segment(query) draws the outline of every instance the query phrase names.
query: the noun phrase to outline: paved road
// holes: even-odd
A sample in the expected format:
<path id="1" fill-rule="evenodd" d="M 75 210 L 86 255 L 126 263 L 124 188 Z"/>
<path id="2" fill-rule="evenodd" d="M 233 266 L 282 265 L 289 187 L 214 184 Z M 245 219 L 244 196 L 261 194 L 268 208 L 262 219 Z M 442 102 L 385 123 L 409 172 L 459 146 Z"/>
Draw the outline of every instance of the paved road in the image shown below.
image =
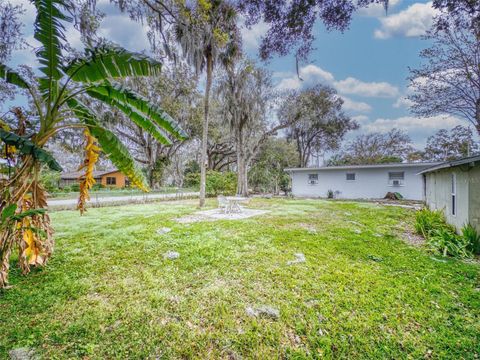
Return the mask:
<path id="1" fill-rule="evenodd" d="M 155 200 L 163 200 L 188 198 L 197 197 L 199 196 L 199 192 L 185 192 L 180 194 L 174 193 L 149 193 L 142 195 L 130 195 L 120 196 L 100 197 L 96 198 L 95 195 L 91 196 L 91 200 L 87 204 L 103 204 L 126 203 L 130 202 L 134 203 L 141 202 L 147 202 Z M 72 199 L 57 199 L 59 200 L 52 199 L 48 201 L 48 205 L 52 207 L 63 207 L 76 206 L 79 199 L 76 198 Z"/>

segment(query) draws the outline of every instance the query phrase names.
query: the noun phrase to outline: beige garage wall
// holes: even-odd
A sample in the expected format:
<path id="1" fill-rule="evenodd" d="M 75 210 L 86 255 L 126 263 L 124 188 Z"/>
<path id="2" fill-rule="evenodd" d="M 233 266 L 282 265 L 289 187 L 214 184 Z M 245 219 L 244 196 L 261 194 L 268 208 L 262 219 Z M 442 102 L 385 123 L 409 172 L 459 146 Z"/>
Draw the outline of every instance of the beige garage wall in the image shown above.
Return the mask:
<path id="1" fill-rule="evenodd" d="M 462 171 L 458 168 L 449 168 L 430 173 L 427 173 L 427 188 L 426 197 L 427 205 L 433 210 L 442 210 L 444 213 L 448 222 L 460 229 L 465 223 L 469 222 L 469 192 L 470 176 L 469 172 Z M 452 215 L 452 173 L 456 174 L 456 214 Z"/>
<path id="2" fill-rule="evenodd" d="M 480 230 L 480 166 L 474 168 L 469 172 L 470 180 L 470 185 L 469 189 L 470 193 L 470 200 L 469 207 L 470 223 L 476 227 L 479 232 Z"/>

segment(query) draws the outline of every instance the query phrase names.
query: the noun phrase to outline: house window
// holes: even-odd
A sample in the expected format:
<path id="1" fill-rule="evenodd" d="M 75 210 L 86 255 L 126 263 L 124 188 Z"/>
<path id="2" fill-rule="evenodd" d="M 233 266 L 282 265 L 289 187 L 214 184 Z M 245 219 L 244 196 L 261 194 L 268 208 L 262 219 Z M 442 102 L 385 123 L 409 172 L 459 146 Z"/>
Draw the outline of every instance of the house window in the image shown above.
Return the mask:
<path id="1" fill-rule="evenodd" d="M 388 173 L 389 185 L 392 186 L 402 186 L 404 183 L 404 172 L 390 172 Z"/>
<path id="2" fill-rule="evenodd" d="M 114 177 L 107 177 L 106 180 L 106 184 L 109 185 L 116 185 L 116 178 Z"/>
<path id="3" fill-rule="evenodd" d="M 318 174 L 308 174 L 308 183 L 311 185 L 318 184 Z"/>
<path id="4" fill-rule="evenodd" d="M 451 175 L 451 211 L 452 215 L 456 216 L 456 181 L 456 175 L 457 174 L 453 173 Z"/>
<path id="5" fill-rule="evenodd" d="M 346 180 L 349 181 L 355 181 L 356 179 L 356 174 L 354 173 L 346 173 Z"/>

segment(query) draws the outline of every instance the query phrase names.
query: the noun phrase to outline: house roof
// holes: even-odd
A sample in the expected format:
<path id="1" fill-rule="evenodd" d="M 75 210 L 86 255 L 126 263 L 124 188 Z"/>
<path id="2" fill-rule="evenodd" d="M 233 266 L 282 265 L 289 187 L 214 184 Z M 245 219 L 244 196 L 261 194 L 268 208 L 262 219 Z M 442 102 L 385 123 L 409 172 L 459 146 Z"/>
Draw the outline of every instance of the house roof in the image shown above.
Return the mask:
<path id="1" fill-rule="evenodd" d="M 75 172 L 70 172 L 62 173 L 61 175 L 61 179 L 66 180 L 75 180 L 83 177 L 85 172 L 81 171 L 77 171 Z M 117 169 L 109 169 L 111 170 L 99 171 L 93 171 L 93 177 L 95 178 L 99 178 L 105 175 L 116 172 L 119 170 Z"/>
<path id="2" fill-rule="evenodd" d="M 476 156 L 472 156 L 450 161 L 443 162 L 433 166 L 427 168 L 418 173 L 418 174 L 422 174 L 431 172 L 436 171 L 442 169 L 464 165 L 474 166 L 476 162 L 477 164 L 478 162 L 480 166 L 480 155 L 474 155 Z"/>
<path id="3" fill-rule="evenodd" d="M 376 168 L 411 168 L 422 167 L 422 168 L 435 166 L 441 164 L 438 162 L 420 162 L 416 163 L 389 163 L 381 164 L 359 165 L 353 165 L 331 166 L 318 167 L 296 168 L 288 168 L 284 170 L 288 172 L 303 171 L 319 171 L 342 170 L 367 169 Z"/>

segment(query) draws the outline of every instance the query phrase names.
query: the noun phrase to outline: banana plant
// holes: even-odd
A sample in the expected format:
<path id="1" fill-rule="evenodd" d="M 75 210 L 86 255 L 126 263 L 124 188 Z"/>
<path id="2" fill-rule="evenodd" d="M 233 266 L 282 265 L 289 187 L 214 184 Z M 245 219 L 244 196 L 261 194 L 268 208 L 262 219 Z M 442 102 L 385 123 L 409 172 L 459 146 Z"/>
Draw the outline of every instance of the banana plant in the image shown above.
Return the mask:
<path id="1" fill-rule="evenodd" d="M 102 45 L 86 49 L 84 55 L 76 58 L 67 58 L 64 53 L 67 47 L 64 24 L 73 20 L 66 15 L 68 4 L 65 0 L 32 0 L 37 12 L 34 28 L 34 37 L 41 45 L 36 52 L 39 76 L 26 78 L 19 72 L 0 62 L 0 78 L 27 93 L 34 108 L 35 131 L 29 134 L 19 128 L 13 130 L 4 126 L 0 133 L 0 140 L 18 153 L 19 162 L 15 167 L 14 173 L 8 180 L 0 179 L 1 211 L 15 204 L 18 212 L 47 207 L 44 191 L 36 179 L 42 162 L 54 170 L 61 170 L 57 161 L 43 148 L 60 131 L 71 128 L 81 128 L 98 143 L 99 147 L 119 170 L 129 177 L 131 184 L 148 192 L 148 183 L 126 147 L 115 134 L 102 124 L 101 118 L 89 104 L 100 102 L 125 114 L 130 120 L 150 134 L 162 144 L 170 144 L 172 138 L 183 140 L 188 136 L 178 124 L 163 110 L 139 94 L 123 85 L 122 80 L 134 77 L 157 76 L 161 71 L 163 64 L 143 54 L 134 53 L 113 45 Z M 34 213 L 31 220 L 23 218 L 17 221 L 33 223 L 37 226 L 44 226 L 47 237 L 43 239 L 33 236 L 27 244 L 25 234 L 17 230 L 23 227 L 12 222 L 11 228 L 0 228 L 0 287 L 6 285 L 11 248 L 16 242 L 20 250 L 19 258 L 25 273 L 29 271 L 30 265 L 43 265 L 50 254 L 53 244 L 52 234 L 47 213 Z M 27 254 L 36 254 L 33 261 Z"/>

